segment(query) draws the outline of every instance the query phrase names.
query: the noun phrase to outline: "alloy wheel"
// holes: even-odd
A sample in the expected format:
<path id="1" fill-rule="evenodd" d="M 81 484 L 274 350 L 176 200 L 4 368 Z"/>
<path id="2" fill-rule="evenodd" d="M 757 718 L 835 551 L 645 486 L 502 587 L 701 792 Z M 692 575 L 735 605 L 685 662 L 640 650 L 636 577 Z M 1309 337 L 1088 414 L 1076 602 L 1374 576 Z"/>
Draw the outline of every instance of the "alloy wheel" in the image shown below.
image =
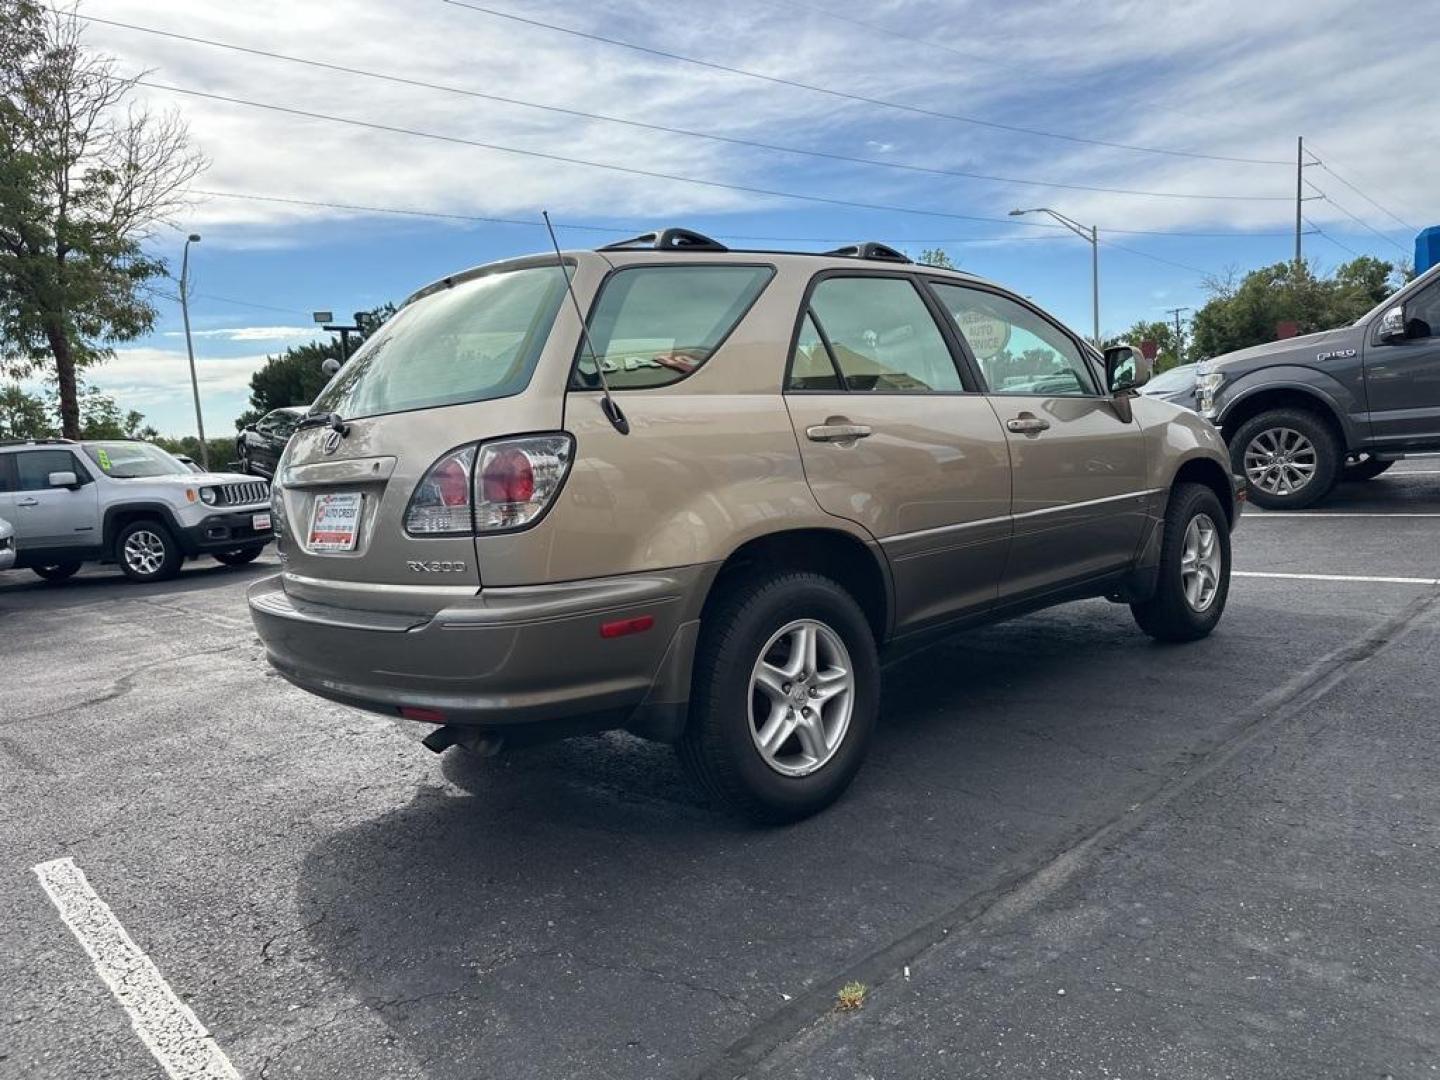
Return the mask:
<path id="1" fill-rule="evenodd" d="M 1244 452 L 1243 465 L 1248 480 L 1256 488 L 1270 495 L 1283 496 L 1295 494 L 1309 484 L 1318 467 L 1317 453 L 1311 441 L 1300 432 L 1287 426 L 1262 430 L 1250 441 Z"/>
<path id="2" fill-rule="evenodd" d="M 749 727 L 755 747 L 768 766 L 785 777 L 807 776 L 823 767 L 841 747 L 850 724 L 854 704 L 855 676 L 849 653 L 837 632 L 815 619 L 799 619 L 784 626 L 768 640 L 753 668 L 749 691 Z"/>
<path id="3" fill-rule="evenodd" d="M 1210 607 L 1218 593 L 1222 566 L 1222 556 L 1216 524 L 1208 514 L 1198 513 L 1190 520 L 1185 533 L 1181 558 L 1181 580 L 1187 603 L 1195 612 L 1204 612 Z"/>
<path id="4" fill-rule="evenodd" d="M 130 534 L 126 540 L 123 553 L 126 565 L 135 573 L 148 576 L 157 572 L 164 563 L 166 556 L 165 541 L 156 533 L 148 529 L 138 529 Z"/>

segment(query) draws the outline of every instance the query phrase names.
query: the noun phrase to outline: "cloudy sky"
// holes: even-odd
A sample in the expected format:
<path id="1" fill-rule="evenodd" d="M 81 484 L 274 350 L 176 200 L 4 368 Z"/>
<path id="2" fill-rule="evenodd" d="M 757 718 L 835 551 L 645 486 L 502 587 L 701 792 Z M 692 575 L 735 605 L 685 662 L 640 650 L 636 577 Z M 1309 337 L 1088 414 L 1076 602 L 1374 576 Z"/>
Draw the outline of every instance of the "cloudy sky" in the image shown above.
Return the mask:
<path id="1" fill-rule="evenodd" d="M 149 74 L 139 93 L 159 108 L 179 108 L 212 165 L 197 183 L 192 211 L 155 245 L 178 268 L 183 233 L 196 230 L 192 316 L 208 432 L 226 433 L 245 404 L 248 376 L 267 354 L 312 337 L 310 311 L 368 309 L 458 268 L 547 246 L 538 211 L 549 209 L 567 247 L 593 246 L 656 224 L 684 224 L 740 245 L 809 249 L 862 238 L 946 250 L 957 263 L 1026 292 L 1084 331 L 1090 326 L 1089 246 L 1060 229 L 1006 215 L 1011 208 L 1049 206 L 1102 231 L 1102 327 L 1108 332 L 1204 300 L 1204 277 L 1284 260 L 1293 252 L 1296 136 L 1325 163 L 1309 169 L 1306 252 L 1325 269 L 1360 253 L 1406 258 L 1416 228 L 1440 221 L 1440 147 L 1433 81 L 1405 57 L 1407 27 L 1435 24 L 1440 3 L 1203 2 L 1181 5 L 1105 0 L 1020 4 L 955 0 L 464 0 L 334 0 L 325 4 L 84 0 L 90 44 Z M 124 346 L 91 380 L 176 435 L 193 429 L 178 308 L 165 304 L 154 336 Z"/>

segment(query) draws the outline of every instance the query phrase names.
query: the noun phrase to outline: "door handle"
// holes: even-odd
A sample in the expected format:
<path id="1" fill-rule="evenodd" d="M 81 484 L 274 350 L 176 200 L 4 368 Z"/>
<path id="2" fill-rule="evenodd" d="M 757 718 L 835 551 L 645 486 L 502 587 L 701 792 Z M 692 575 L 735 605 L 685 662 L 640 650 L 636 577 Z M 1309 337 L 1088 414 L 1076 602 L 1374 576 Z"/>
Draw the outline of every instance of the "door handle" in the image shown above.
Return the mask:
<path id="1" fill-rule="evenodd" d="M 867 437 L 872 434 L 872 429 L 866 425 L 846 423 L 829 423 L 806 427 L 806 435 L 812 442 L 845 442 Z"/>
<path id="2" fill-rule="evenodd" d="M 34 497 L 28 497 L 26 498 L 19 499 L 15 502 L 17 506 L 24 507 L 39 506 L 39 500 Z"/>
<path id="3" fill-rule="evenodd" d="M 1021 416 L 1006 422 L 1007 429 L 1012 432 L 1026 434 L 1036 434 L 1049 429 L 1050 425 L 1048 421 L 1031 415 L 1022 414 Z"/>

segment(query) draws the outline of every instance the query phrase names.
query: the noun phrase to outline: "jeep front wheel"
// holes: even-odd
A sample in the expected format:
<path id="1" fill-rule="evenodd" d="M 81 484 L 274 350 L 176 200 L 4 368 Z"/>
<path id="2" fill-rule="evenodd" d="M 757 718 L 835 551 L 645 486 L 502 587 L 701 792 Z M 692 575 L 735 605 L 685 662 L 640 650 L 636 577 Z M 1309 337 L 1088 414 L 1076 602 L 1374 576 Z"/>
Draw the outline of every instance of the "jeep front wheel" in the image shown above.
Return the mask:
<path id="1" fill-rule="evenodd" d="M 33 567 L 32 569 L 35 574 L 48 582 L 57 582 L 65 580 L 73 576 L 81 569 L 82 563 L 78 561 L 66 562 Z"/>
<path id="2" fill-rule="evenodd" d="M 1248 500 L 1265 509 L 1298 509 L 1310 506 L 1331 491 L 1338 479 L 1343 455 L 1335 435 L 1327 424 L 1313 413 L 1300 410 L 1282 409 L 1261 413 L 1242 424 L 1230 439 L 1232 469 L 1246 478 Z"/>
<path id="3" fill-rule="evenodd" d="M 175 576 L 181 567 L 182 555 L 177 542 L 167 528 L 160 521 L 142 520 L 127 524 L 119 533 L 116 543 L 117 560 L 126 576 L 134 582 L 151 582 L 166 580 Z"/>
<path id="4" fill-rule="evenodd" d="M 811 573 L 793 572 L 748 579 L 737 584 L 706 613 L 696 659 L 692 712 L 677 750 L 684 766 L 714 798 L 752 820 L 769 823 L 792 821 L 814 814 L 835 800 L 847 787 L 860 767 L 878 710 L 879 668 L 874 639 L 866 618 L 854 599 L 834 581 Z"/>

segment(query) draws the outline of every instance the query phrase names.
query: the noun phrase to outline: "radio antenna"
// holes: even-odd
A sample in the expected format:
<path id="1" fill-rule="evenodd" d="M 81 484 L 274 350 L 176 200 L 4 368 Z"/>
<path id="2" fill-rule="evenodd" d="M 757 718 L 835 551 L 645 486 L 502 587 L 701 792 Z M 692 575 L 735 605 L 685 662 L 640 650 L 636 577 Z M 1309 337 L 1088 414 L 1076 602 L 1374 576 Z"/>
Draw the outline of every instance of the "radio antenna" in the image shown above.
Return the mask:
<path id="1" fill-rule="evenodd" d="M 591 340 L 587 323 L 576 298 L 568 268 L 561 253 L 547 210 L 542 210 L 542 216 L 560 267 L 565 277 L 567 290 L 581 329 L 582 338 L 595 368 L 603 394 L 601 408 L 606 417 L 620 434 L 625 435 L 630 431 L 629 422 L 612 397 L 603 367 Z"/>

